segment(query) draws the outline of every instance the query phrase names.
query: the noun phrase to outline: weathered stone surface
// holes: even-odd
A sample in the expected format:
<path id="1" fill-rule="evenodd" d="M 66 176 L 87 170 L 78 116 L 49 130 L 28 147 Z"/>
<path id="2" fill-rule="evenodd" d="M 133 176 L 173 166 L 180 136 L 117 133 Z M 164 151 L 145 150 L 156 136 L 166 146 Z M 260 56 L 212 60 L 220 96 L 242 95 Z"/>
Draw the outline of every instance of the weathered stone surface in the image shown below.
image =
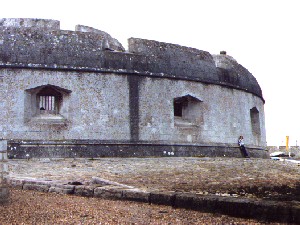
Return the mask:
<path id="1" fill-rule="evenodd" d="M 102 186 L 108 185 L 117 186 L 125 188 L 132 188 L 134 187 L 122 184 L 115 182 L 105 179 L 97 177 L 92 177 L 91 183 L 92 182 L 94 184 L 104 185 Z"/>
<path id="2" fill-rule="evenodd" d="M 79 32 L 69 31 L 59 31 L 59 21 L 29 19 L 2 19 L 2 30 L 0 30 L 0 36 L 4 40 L 0 47 L 3 51 L 0 56 L 0 60 L 4 63 L 15 63 L 30 67 L 34 64 L 39 65 L 39 67 L 57 68 L 62 67 L 74 68 L 79 67 L 92 68 L 122 69 L 130 71 L 148 72 L 173 76 L 184 79 L 189 78 L 208 83 L 215 83 L 221 85 L 227 84 L 233 87 L 246 90 L 262 97 L 261 90 L 254 77 L 240 65 L 235 68 L 240 78 L 236 81 L 228 80 L 221 78 L 222 72 L 218 71 L 214 63 L 213 57 L 207 52 L 177 45 L 147 40 L 132 38 L 129 39 L 129 52 L 135 54 L 114 53 L 114 60 L 104 55 L 102 50 L 110 47 L 114 50 L 125 51 L 119 42 L 106 33 L 90 27 L 79 25 L 75 29 Z M 146 64 L 132 59 L 134 54 L 147 56 Z M 251 83 L 241 82 L 240 84 L 240 79 L 246 80 L 250 79 Z M 118 66 L 109 67 L 110 63 L 118 63 Z M 121 66 L 124 59 L 127 66 Z M 29 48 L 34 44 L 36 48 Z M 19 44 L 23 48 L 18 48 Z M 15 45 L 15 49 L 10 47 Z M 141 63 L 145 67 L 140 67 Z M 51 30 L 47 33 L 45 30 Z M 22 28 L 22 32 L 18 31 Z"/>
<path id="3" fill-rule="evenodd" d="M 23 184 L 24 186 L 25 180 L 23 179 L 17 179 L 13 178 L 15 179 L 10 179 L 9 182 L 11 186 L 17 189 L 23 189 Z"/>
<path id="4" fill-rule="evenodd" d="M 107 33 L 103 31 L 90 27 L 82 25 L 77 25 L 76 24 L 75 31 L 84 32 L 90 32 L 98 34 L 104 37 L 102 38 L 107 41 L 106 44 L 108 45 L 104 46 L 104 50 L 113 50 L 120 51 L 124 52 L 125 50 L 125 49 L 119 41 L 114 38 L 113 38 Z"/>
<path id="5" fill-rule="evenodd" d="M 195 194 L 189 193 L 176 193 L 176 197 L 174 203 L 174 207 L 184 208 L 191 209 L 195 208 L 195 204 L 196 205 L 194 202 Z"/>
<path id="6" fill-rule="evenodd" d="M 73 185 L 59 184 L 55 184 L 53 185 L 49 188 L 49 192 L 53 192 L 63 194 L 74 194 L 75 190 L 75 186 Z M 87 192 L 82 191 L 81 193 L 85 194 Z M 79 193 L 77 190 L 77 194 Z"/>
<path id="7" fill-rule="evenodd" d="M 0 28 L 0 92 L 1 106 L 0 128 L 3 138 L 9 139 L 9 158 L 92 157 L 177 156 L 241 156 L 237 144 L 237 139 L 242 133 L 251 157 L 260 157 L 267 156 L 263 150 L 266 144 L 264 109 L 264 100 L 259 86 L 252 74 L 236 62 L 226 56 L 214 57 L 208 52 L 182 46 L 154 41 L 131 38 L 129 42 L 129 52 L 122 52 L 122 47 L 108 34 L 90 27 L 78 26 L 76 31 L 65 31 L 57 29 L 58 25 L 56 21 L 16 19 L 2 20 Z M 55 114 L 42 112 L 37 99 L 44 93 L 51 93 L 56 95 Z M 180 108 L 184 115 L 180 116 L 175 115 L 174 99 L 191 96 Z"/>
<path id="8" fill-rule="evenodd" d="M 1 140 L 0 138 L 0 204 L 4 204 L 8 202 L 9 201 L 10 193 L 8 183 L 8 175 L 9 171 L 7 161 L 8 163 L 7 148 L 7 140 Z"/>
<path id="9" fill-rule="evenodd" d="M 254 93 L 257 95 L 262 97 L 262 92 L 256 80 L 252 74 L 234 60 L 230 60 L 230 56 L 220 54 L 213 57 L 210 53 L 196 49 L 182 46 L 155 41 L 132 38 L 129 39 L 129 52 L 151 56 L 153 64 L 149 64 L 150 71 L 157 72 L 163 72 L 167 74 L 182 75 L 199 77 L 203 82 L 225 84 L 231 86 L 235 86 Z M 216 69 L 216 65 L 219 68 L 224 68 L 226 72 L 231 73 L 229 72 L 235 73 L 236 79 L 227 79 L 222 71 Z M 231 66 L 225 67 L 225 60 L 229 61 Z"/>
<path id="10" fill-rule="evenodd" d="M 0 205 L 8 203 L 10 199 L 10 191 L 8 186 L 4 187 L 6 186 L 0 186 Z"/>
<path id="11" fill-rule="evenodd" d="M 109 199 L 121 199 L 122 197 L 123 188 L 118 186 L 105 186 L 103 187 L 98 187 L 94 189 L 94 197 Z"/>
<path id="12" fill-rule="evenodd" d="M 94 192 L 95 186 L 77 185 L 79 186 L 76 185 L 75 187 L 74 194 L 76 195 L 88 197 L 92 197 L 94 196 Z"/>
<path id="13" fill-rule="evenodd" d="M 25 182 L 23 186 L 23 189 L 26 190 L 33 190 L 43 192 L 48 192 L 50 187 L 50 185 L 44 184 L 31 183 L 27 183 Z"/>
<path id="14" fill-rule="evenodd" d="M 60 28 L 60 21 L 54 20 L 41 19 L 21 18 L 4 18 L 0 19 L 0 27 L 14 27 L 19 29 L 26 28 L 36 29 L 49 30 L 59 30 Z"/>
<path id="15" fill-rule="evenodd" d="M 144 202 L 148 203 L 149 201 L 150 196 L 150 192 L 146 191 L 143 191 L 139 189 L 133 188 L 131 189 L 123 189 L 122 192 L 122 198 L 126 200 L 135 201 Z"/>
<path id="16" fill-rule="evenodd" d="M 253 75 L 245 68 L 241 65 L 234 59 L 232 57 L 225 54 L 220 54 L 218 55 L 213 55 L 214 60 L 217 68 L 219 68 L 219 77 L 220 81 L 234 85 L 235 85 L 250 91 L 255 91 L 256 95 L 262 96 L 262 92 L 257 81 Z"/>
<path id="17" fill-rule="evenodd" d="M 157 204 L 173 206 L 175 205 L 176 193 L 174 192 L 150 192 L 149 202 L 152 204 Z"/>

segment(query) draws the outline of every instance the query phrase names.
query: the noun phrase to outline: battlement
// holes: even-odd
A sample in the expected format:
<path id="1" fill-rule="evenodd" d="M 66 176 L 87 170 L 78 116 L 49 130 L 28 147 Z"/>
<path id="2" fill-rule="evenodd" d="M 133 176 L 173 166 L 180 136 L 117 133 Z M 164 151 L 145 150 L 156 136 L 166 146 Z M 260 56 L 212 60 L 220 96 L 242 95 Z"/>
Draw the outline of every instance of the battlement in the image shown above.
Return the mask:
<path id="1" fill-rule="evenodd" d="M 42 19 L 22 18 L 3 18 L 1 19 L 0 20 L 0 27 L 5 27 L 16 28 L 20 29 L 25 28 L 37 29 L 46 30 L 59 30 L 60 28 L 60 21 L 47 19 Z"/>
<path id="2" fill-rule="evenodd" d="M 255 78 L 250 72 L 233 60 L 228 63 L 228 55 L 213 56 L 208 52 L 177 45 L 155 41 L 133 38 L 128 39 L 128 51 L 126 52 L 123 46 L 115 39 L 105 32 L 89 27 L 81 25 L 77 25 L 74 31 L 68 31 L 60 30 L 60 22 L 55 20 L 33 19 L 24 19 L 0 19 L 0 67 L 16 68 L 53 69 L 90 71 L 99 72 L 111 72 L 118 73 L 160 77 L 175 79 L 191 80 L 211 84 L 215 84 L 243 90 L 254 94 L 262 98 L 262 93 L 260 87 Z"/>

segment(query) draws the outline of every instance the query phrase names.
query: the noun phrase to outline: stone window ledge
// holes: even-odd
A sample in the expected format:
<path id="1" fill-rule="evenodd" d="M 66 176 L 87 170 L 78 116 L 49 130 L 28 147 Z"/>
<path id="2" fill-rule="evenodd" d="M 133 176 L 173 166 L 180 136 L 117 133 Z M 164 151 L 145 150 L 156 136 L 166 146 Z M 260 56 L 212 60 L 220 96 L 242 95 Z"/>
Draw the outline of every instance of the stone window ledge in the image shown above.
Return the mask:
<path id="1" fill-rule="evenodd" d="M 62 116 L 58 114 L 48 114 L 42 113 L 44 114 L 40 114 L 34 117 L 30 120 L 31 123 L 42 124 L 66 124 L 67 120 Z"/>
<path id="2" fill-rule="evenodd" d="M 184 119 L 181 117 L 179 117 L 175 116 L 174 119 L 174 123 L 175 127 L 198 127 L 197 124 L 194 123 L 186 119 Z"/>

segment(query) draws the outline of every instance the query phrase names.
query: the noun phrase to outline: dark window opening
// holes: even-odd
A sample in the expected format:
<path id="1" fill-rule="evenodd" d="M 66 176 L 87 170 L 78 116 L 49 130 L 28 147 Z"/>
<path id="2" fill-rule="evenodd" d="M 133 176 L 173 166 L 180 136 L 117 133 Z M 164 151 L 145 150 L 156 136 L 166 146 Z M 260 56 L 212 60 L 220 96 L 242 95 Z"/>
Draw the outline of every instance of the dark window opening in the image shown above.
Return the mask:
<path id="1" fill-rule="evenodd" d="M 201 123 L 202 119 L 201 108 L 200 100 L 197 98 L 190 95 L 184 95 L 186 96 L 178 97 L 173 99 L 173 104 L 174 122 L 176 126 L 193 126 L 193 125 Z"/>
<path id="2" fill-rule="evenodd" d="M 182 117 L 182 114 L 183 106 L 182 102 L 176 102 L 175 99 L 173 103 L 174 105 L 174 116 Z"/>
<path id="3" fill-rule="evenodd" d="M 251 121 L 252 131 L 254 135 L 259 136 L 261 135 L 260 127 L 260 123 L 259 112 L 256 107 L 255 107 L 251 109 L 250 112 Z"/>

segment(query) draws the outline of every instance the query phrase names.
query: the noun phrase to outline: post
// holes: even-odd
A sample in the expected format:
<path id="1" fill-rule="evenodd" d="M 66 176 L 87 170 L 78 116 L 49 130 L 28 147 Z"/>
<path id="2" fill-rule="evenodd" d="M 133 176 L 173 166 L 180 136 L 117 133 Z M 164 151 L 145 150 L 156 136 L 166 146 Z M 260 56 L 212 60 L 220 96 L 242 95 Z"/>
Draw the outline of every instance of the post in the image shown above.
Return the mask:
<path id="1" fill-rule="evenodd" d="M 9 202 L 9 189 L 7 179 L 8 174 L 7 155 L 7 140 L 0 140 L 0 204 L 4 204 Z"/>

